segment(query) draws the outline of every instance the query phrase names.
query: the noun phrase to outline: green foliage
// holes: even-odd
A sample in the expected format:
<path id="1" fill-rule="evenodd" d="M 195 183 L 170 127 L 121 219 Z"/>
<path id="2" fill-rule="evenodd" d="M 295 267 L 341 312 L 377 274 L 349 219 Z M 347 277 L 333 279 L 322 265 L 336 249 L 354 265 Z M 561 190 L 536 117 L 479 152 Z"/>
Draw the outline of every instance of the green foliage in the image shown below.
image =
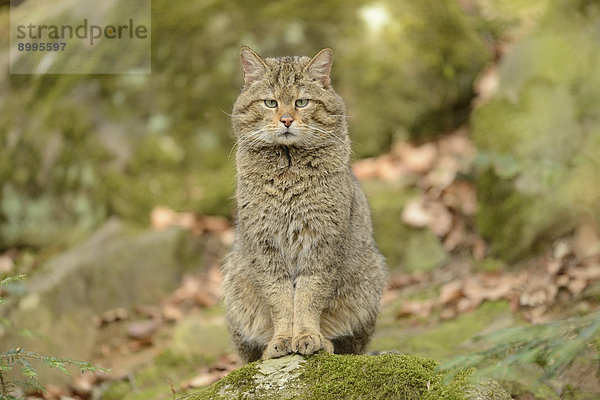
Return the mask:
<path id="1" fill-rule="evenodd" d="M 69 375 L 68 367 L 74 367 L 83 372 L 108 372 L 108 370 L 93 365 L 87 362 L 82 362 L 51 356 L 47 356 L 17 348 L 9 350 L 0 354 L 0 385 L 1 387 L 0 400 L 16 398 L 10 395 L 19 386 L 24 386 L 28 389 L 40 392 L 45 390 L 40 384 L 37 378 L 38 376 L 36 368 L 31 364 L 31 360 L 41 361 L 46 366 L 55 369 Z M 20 368 L 22 376 L 26 379 L 18 380 L 14 380 L 8 379 L 8 373 L 15 368 Z"/>
<path id="2" fill-rule="evenodd" d="M 530 325 L 505 329 L 486 335 L 475 337 L 473 341 L 486 345 L 487 349 L 477 352 L 457 357 L 443 365 L 444 369 L 478 367 L 481 374 L 508 379 L 518 379 L 520 371 L 529 364 L 539 367 L 539 377 L 545 381 L 558 376 L 589 350 L 593 352 L 596 362 L 600 359 L 598 352 L 594 347 L 600 338 L 600 311 L 586 316 L 577 317 L 536 325 Z"/>
<path id="3" fill-rule="evenodd" d="M 37 392 L 42 392 L 45 390 L 38 380 L 38 373 L 32 362 L 40 362 L 47 367 L 57 370 L 65 374 L 70 374 L 68 368 L 73 367 L 79 369 L 81 373 L 88 372 L 109 372 L 109 370 L 95 366 L 88 362 L 84 362 L 52 356 L 43 355 L 36 352 L 28 351 L 21 348 L 16 348 L 6 351 L 0 352 L 0 400 L 10 400 L 18 398 L 15 393 L 19 393 L 18 388 L 24 389 Z M 0 281 L 0 286 L 6 286 L 25 279 L 26 275 L 19 275 L 5 278 Z M 3 319 L 2 322 L 5 328 L 19 331 L 10 324 L 8 320 Z M 15 378 L 15 375 L 22 377 L 23 378 Z M 13 372 L 16 369 L 18 373 Z"/>
<path id="4" fill-rule="evenodd" d="M 546 13 L 537 30 L 515 44 L 499 65 L 499 90 L 490 101 L 475 111 L 472 118 L 473 137 L 480 151 L 477 183 L 479 208 L 477 218 L 478 228 L 491 245 L 492 256 L 511 262 L 535 252 L 540 246 L 566 233 L 583 220 L 600 226 L 600 190 L 596 182 L 600 181 L 600 164 L 597 155 L 600 150 L 600 71 L 600 56 L 597 51 L 600 20 L 600 4 L 582 1 L 576 8 L 569 0 L 548 2 Z"/>
<path id="5" fill-rule="evenodd" d="M 253 46 L 261 55 L 313 54 L 323 47 L 333 47 L 336 54 L 333 73 L 334 84 L 348 104 L 354 149 L 358 157 L 380 153 L 398 136 L 428 137 L 463 123 L 472 96 L 471 83 L 490 57 L 482 36 L 489 34 L 488 22 L 478 14 L 466 12 L 454 0 L 400 1 L 388 0 L 378 3 L 385 20 L 377 27 L 366 16 L 373 2 L 365 0 L 348 0 L 341 9 L 337 1 L 312 0 L 257 3 L 251 2 L 177 1 L 156 0 L 152 2 L 152 75 L 20 75 L 0 76 L 2 90 L 0 124 L 0 249 L 12 246 L 40 246 L 74 241 L 97 226 L 111 214 L 146 225 L 151 208 L 158 204 L 208 214 L 230 215 L 234 182 L 233 160 L 230 154 L 233 143 L 228 113 L 243 82 L 238 55 L 241 44 Z M 58 8 L 52 18 L 64 21 Z M 3 20 L 8 25 L 7 10 L 2 10 Z M 66 57 L 61 63 L 75 62 Z M 0 33 L 9 30 L 0 25 Z"/>

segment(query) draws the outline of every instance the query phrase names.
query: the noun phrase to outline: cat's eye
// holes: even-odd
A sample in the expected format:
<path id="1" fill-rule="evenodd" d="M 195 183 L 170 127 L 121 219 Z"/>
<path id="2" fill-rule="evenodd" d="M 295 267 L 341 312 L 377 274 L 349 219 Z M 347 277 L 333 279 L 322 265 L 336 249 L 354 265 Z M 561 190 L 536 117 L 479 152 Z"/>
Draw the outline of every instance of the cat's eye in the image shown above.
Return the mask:
<path id="1" fill-rule="evenodd" d="M 301 108 L 306 107 L 308 105 L 309 101 L 308 99 L 299 99 L 295 101 L 295 103 L 296 107 Z"/>
<path id="2" fill-rule="evenodd" d="M 265 105 L 269 108 L 273 108 L 277 107 L 277 102 L 278 101 L 269 99 L 270 100 L 264 100 Z"/>

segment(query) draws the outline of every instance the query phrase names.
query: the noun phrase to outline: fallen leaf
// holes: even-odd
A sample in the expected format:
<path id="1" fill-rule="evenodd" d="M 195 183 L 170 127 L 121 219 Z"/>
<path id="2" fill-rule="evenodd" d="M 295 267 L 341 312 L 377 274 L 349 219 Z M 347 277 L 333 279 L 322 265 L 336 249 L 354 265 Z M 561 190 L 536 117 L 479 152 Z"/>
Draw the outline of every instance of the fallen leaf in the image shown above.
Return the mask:
<path id="1" fill-rule="evenodd" d="M 464 223 L 462 219 L 456 219 L 450 231 L 447 235 L 443 242 L 443 248 L 448 252 L 454 251 L 453 250 L 465 241 L 466 236 L 466 232 Z"/>
<path id="2" fill-rule="evenodd" d="M 475 108 L 476 108 L 485 103 L 494 96 L 494 94 L 498 91 L 500 83 L 500 77 L 497 69 L 497 65 L 493 64 L 484 70 L 476 79 L 473 86 L 474 90 L 477 94 L 474 99 L 473 104 Z"/>
<path id="3" fill-rule="evenodd" d="M 577 279 L 579 279 L 591 281 L 600 279 L 600 264 L 598 265 L 581 266 L 569 269 L 567 272 L 569 275 Z"/>
<path id="4" fill-rule="evenodd" d="M 11 273 L 14 267 L 14 263 L 13 258 L 6 254 L 2 254 L 4 255 L 0 255 L 0 274 L 7 274 Z"/>
<path id="5" fill-rule="evenodd" d="M 442 196 L 442 200 L 445 205 L 455 210 L 459 211 L 466 216 L 471 216 L 475 215 L 477 207 L 476 191 L 474 185 L 465 181 L 455 181 L 445 188 Z"/>
<path id="6" fill-rule="evenodd" d="M 445 189 L 455 180 L 459 165 L 458 161 L 454 158 L 450 156 L 446 156 L 439 160 L 436 166 L 424 177 L 423 181 L 427 187 L 431 187 L 441 191 Z"/>
<path id="7" fill-rule="evenodd" d="M 96 327 L 101 327 L 114 322 L 125 320 L 129 318 L 129 314 L 127 310 L 123 308 L 117 308 L 111 309 L 106 311 L 99 316 L 93 317 L 93 322 Z"/>
<path id="8" fill-rule="evenodd" d="M 472 247 L 472 251 L 473 257 L 476 261 L 481 261 L 485 258 L 487 251 L 487 246 L 484 240 L 478 237 L 474 240 Z"/>
<path id="9" fill-rule="evenodd" d="M 419 173 L 425 173 L 429 171 L 433 168 L 438 153 L 435 144 L 431 143 L 426 143 L 420 146 L 416 147 L 404 142 L 399 142 L 394 145 L 393 152 L 396 155 L 400 158 L 405 168 L 412 172 Z"/>
<path id="10" fill-rule="evenodd" d="M 561 240 L 557 240 L 553 245 L 553 250 L 552 248 L 554 258 L 558 260 L 562 260 L 563 259 L 569 255 L 572 254 L 572 250 L 571 246 L 566 240 L 562 239 Z"/>
<path id="11" fill-rule="evenodd" d="M 415 316 L 423 318 L 427 318 L 430 314 L 432 310 L 434 304 L 432 300 L 416 301 L 412 301 L 408 300 L 403 303 L 396 315 L 397 319 L 398 318 L 409 316 Z"/>
<path id="12" fill-rule="evenodd" d="M 163 230 L 173 225 L 177 219 L 177 213 L 171 209 L 167 207 L 161 206 L 157 206 L 152 209 L 151 214 L 151 224 L 154 229 L 159 230 Z"/>
<path id="13" fill-rule="evenodd" d="M 454 302 L 463 296 L 463 289 L 462 291 L 463 282 L 459 280 L 454 280 L 443 285 L 440 290 L 440 294 L 438 298 L 437 303 L 441 305 L 445 305 Z"/>
<path id="14" fill-rule="evenodd" d="M 183 318 L 184 314 L 182 310 L 178 307 L 170 304 L 167 304 L 162 307 L 162 317 L 167 321 L 177 321 Z"/>
<path id="15" fill-rule="evenodd" d="M 184 388 L 189 389 L 199 388 L 210 385 L 216 382 L 224 376 L 223 372 L 217 371 L 213 371 L 209 372 L 203 373 L 190 380 L 184 384 Z"/>
<path id="16" fill-rule="evenodd" d="M 149 338 L 153 335 L 160 326 L 160 322 L 156 320 L 146 320 L 142 321 L 138 321 L 132 322 L 128 325 L 127 329 L 127 333 L 129 337 L 134 339 L 141 340 Z"/>
<path id="17" fill-rule="evenodd" d="M 230 228 L 224 231 L 220 232 L 219 233 L 219 238 L 221 242 L 224 246 L 228 247 L 232 245 L 234 241 L 234 229 Z"/>
<path id="18" fill-rule="evenodd" d="M 200 307 L 212 307 L 218 304 L 218 300 L 215 297 L 208 293 L 204 291 L 198 291 L 195 296 L 195 303 Z"/>
<path id="19" fill-rule="evenodd" d="M 435 235 L 439 237 L 443 237 L 449 233 L 452 228 L 453 222 L 452 214 L 448 210 L 445 206 L 438 202 L 430 202 L 427 207 L 429 215 L 429 220 L 428 225 L 431 230 Z"/>
<path id="20" fill-rule="evenodd" d="M 223 232 L 228 230 L 232 226 L 227 218 L 220 216 L 209 216 L 205 215 L 200 217 L 200 223 L 204 230 L 211 232 Z"/>
<path id="21" fill-rule="evenodd" d="M 576 230 L 573 242 L 573 251 L 578 258 L 583 259 L 600 253 L 600 234 L 594 225 L 589 223 L 578 226 Z"/>
<path id="22" fill-rule="evenodd" d="M 416 198 L 408 201 L 403 210 L 401 216 L 403 222 L 408 225 L 414 227 L 420 228 L 425 227 L 429 224 L 431 216 L 426 208 L 425 204 L 422 198 Z"/>
<path id="23" fill-rule="evenodd" d="M 585 288 L 587 287 L 587 283 L 585 280 L 581 279 L 574 279 L 569 282 L 567 286 L 568 290 L 574 295 L 576 296 L 582 293 Z"/>
<path id="24" fill-rule="evenodd" d="M 547 267 L 547 271 L 549 275 L 556 275 L 562 268 L 561 262 L 558 260 L 552 260 L 548 263 Z"/>
<path id="25" fill-rule="evenodd" d="M 354 163 L 352 168 L 354 174 L 357 178 L 361 180 L 372 179 L 378 177 L 378 167 L 377 162 L 375 158 L 367 158 L 361 160 Z"/>

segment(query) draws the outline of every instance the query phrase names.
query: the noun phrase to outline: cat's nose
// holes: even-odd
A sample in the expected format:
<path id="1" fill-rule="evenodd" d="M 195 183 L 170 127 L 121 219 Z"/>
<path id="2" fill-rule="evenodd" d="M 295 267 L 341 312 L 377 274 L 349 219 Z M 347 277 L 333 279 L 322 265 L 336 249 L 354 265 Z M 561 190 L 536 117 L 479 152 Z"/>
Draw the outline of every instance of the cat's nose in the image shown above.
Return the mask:
<path id="1" fill-rule="evenodd" d="M 294 120 L 290 115 L 286 114 L 285 114 L 280 118 L 280 122 L 282 122 L 285 126 L 286 127 L 290 127 Z"/>

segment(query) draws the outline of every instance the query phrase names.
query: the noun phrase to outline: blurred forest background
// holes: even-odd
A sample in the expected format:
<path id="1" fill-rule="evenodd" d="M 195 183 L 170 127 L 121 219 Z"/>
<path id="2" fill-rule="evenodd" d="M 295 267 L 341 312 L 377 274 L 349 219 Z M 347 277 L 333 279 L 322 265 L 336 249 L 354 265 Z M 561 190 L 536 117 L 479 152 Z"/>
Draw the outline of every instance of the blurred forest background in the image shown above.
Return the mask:
<path id="1" fill-rule="evenodd" d="M 501 377 L 516 399 L 593 399 L 600 394 L 597 347 L 600 318 L 592 314 L 600 303 L 600 4 L 594 0 L 346 0 L 256 2 L 200 0 L 152 0 L 152 73 L 148 75 L 10 75 L 8 41 L 0 44 L 0 277 L 28 274 L 27 281 L 0 288 L 7 302 L 0 311 L 6 328 L 0 328 L 1 352 L 16 347 L 85 360 L 112 368 L 111 374 L 70 378 L 41 375 L 50 388 L 44 398 L 119 399 L 171 398 L 171 388 L 179 393 L 211 383 L 235 366 L 219 303 L 220 260 L 230 244 L 235 170 L 229 113 L 243 82 L 238 54 L 241 44 L 250 46 L 263 56 L 312 55 L 325 46 L 334 48 L 333 85 L 346 101 L 357 174 L 372 206 L 376 238 L 391 268 L 391 283 L 371 350 L 417 353 L 445 361 L 484 348 L 474 335 L 586 316 L 552 330 L 557 343 L 576 343 L 556 356 L 550 349 L 531 346 L 521 365 L 487 371 Z M 9 5 L 0 5 L 0 37 L 9 37 Z M 548 365 L 562 366 L 544 380 Z M 529 333 L 518 331 L 523 343 Z"/>

